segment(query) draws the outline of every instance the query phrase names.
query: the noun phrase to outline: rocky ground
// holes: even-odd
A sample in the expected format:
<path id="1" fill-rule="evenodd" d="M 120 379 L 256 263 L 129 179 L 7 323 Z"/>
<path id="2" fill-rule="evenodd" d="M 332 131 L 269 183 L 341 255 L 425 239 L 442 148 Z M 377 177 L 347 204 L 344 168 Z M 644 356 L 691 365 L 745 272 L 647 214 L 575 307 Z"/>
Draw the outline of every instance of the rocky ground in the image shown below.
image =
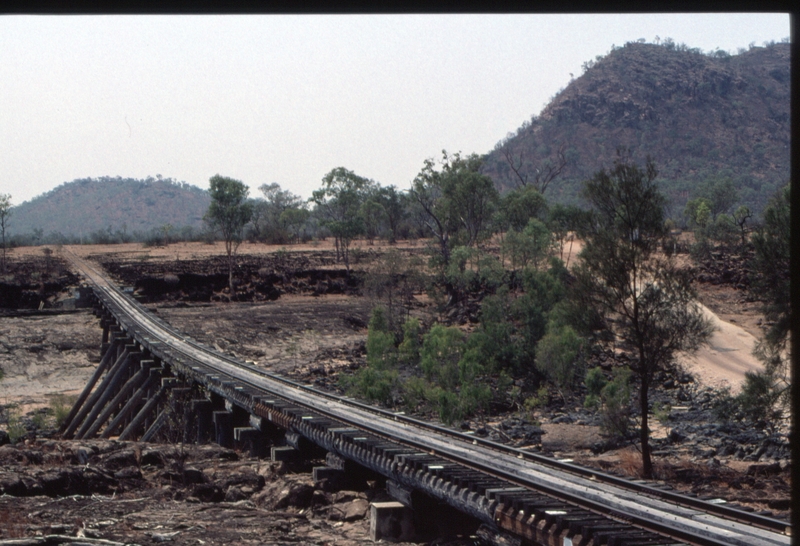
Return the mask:
<path id="1" fill-rule="evenodd" d="M 360 509 L 380 494 L 380 487 L 363 484 L 358 491 L 329 491 L 312 484 L 305 468 L 279 467 L 216 448 L 186 446 L 177 461 L 168 447 L 109 442 L 55 442 L 45 437 L 60 404 L 80 390 L 97 364 L 100 332 L 96 318 L 86 310 L 71 310 L 70 272 L 59 265 L 57 251 L 44 265 L 41 250 L 17 251 L 18 269 L 8 286 L 48 265 L 57 283 L 28 283 L 17 301 L 28 301 L 28 309 L 4 309 L 0 331 L 0 402 L 4 407 L 5 428 L 17 435 L 27 434 L 28 442 L 0 448 L 0 526 L 2 537 L 83 533 L 87 536 L 146 544 L 165 541 L 181 543 L 359 544 L 366 541 L 367 523 Z M 339 388 L 339 378 L 364 364 L 366 327 L 372 303 L 341 276 L 329 253 L 312 246 L 295 256 L 273 249 L 244 258 L 239 302 L 225 302 L 227 279 L 211 245 L 182 245 L 145 252 L 139 245 L 81 250 L 97 256 L 122 284 L 134 287 L 149 308 L 196 339 L 264 367 L 333 389 Z M 692 373 L 663 378 L 658 398 L 665 410 L 655 419 L 653 443 L 659 479 L 701 496 L 721 498 L 781 517 L 788 516 L 790 494 L 788 441 L 785 434 L 766 435 L 735 422 L 720 422 L 714 414 L 715 388 L 725 384 L 737 388 L 744 371 L 716 366 L 735 353 L 749 366 L 746 356 L 760 330 L 758 307 L 731 283 L 708 281 L 720 278 L 704 271 L 705 282 L 698 283 L 703 304 L 733 330 L 712 344 L 708 354 L 689 363 Z M 639 454 L 631 447 L 610 445 L 601 435 L 599 416 L 572 400 L 557 401 L 533 414 L 515 411 L 463 423 L 460 427 L 505 442 L 622 474 L 637 475 Z M 302 499 L 286 500 L 295 488 L 303 489 Z M 249 477 L 240 483 L 229 477 L 234 474 Z"/>
<path id="2" fill-rule="evenodd" d="M 371 501 L 388 500 L 384 489 L 374 482 L 355 484 L 355 489 L 333 489 L 324 482 L 314 484 L 310 478 L 311 462 L 295 467 L 244 457 L 240 453 L 215 446 L 178 446 L 109 441 L 65 441 L 37 440 L 0 448 L 0 540 L 21 537 L 71 536 L 84 538 L 79 541 L 98 539 L 127 544 L 169 543 L 179 545 L 218 544 L 291 544 L 348 545 L 373 544 L 369 539 L 368 509 Z M 472 544 L 453 536 L 438 544 Z"/>

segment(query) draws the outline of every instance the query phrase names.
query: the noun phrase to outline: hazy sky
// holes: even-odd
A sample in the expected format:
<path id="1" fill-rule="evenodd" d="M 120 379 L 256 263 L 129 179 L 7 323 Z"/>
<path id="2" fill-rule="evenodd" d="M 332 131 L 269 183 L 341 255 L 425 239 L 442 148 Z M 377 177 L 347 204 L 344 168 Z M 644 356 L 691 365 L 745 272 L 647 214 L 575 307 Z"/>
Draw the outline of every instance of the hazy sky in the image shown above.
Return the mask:
<path id="1" fill-rule="evenodd" d="M 17 205 L 70 180 L 86 177 L 115 176 L 139 178 L 160 175 L 207 188 L 209 178 L 217 173 L 243 180 L 257 197 L 260 184 L 274 182 L 305 198 L 320 186 L 323 175 L 340 165 L 383 184 L 407 188 L 427 157 L 439 157 L 441 150 L 484 153 L 536 113 L 581 70 L 581 64 L 631 40 L 669 38 L 706 51 L 719 48 L 735 54 L 737 49 L 790 36 L 790 20 L 787 14 L 646 14 L 638 15 L 472 15 L 182 16 L 0 16 L 0 193 L 9 193 Z"/>

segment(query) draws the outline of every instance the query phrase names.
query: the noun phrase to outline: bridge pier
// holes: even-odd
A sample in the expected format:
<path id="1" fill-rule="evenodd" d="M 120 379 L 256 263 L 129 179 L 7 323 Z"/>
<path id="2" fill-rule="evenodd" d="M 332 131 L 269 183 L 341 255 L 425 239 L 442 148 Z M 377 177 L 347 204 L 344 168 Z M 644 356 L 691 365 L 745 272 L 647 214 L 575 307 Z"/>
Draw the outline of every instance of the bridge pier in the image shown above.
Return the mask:
<path id="1" fill-rule="evenodd" d="M 413 541 L 417 538 L 413 520 L 413 512 L 397 501 L 390 502 L 374 502 L 370 504 L 370 526 L 369 537 L 373 542 L 383 541 L 394 542 Z"/>
<path id="2" fill-rule="evenodd" d="M 117 392 L 114 398 L 108 403 L 103 411 L 94 421 L 93 426 L 86 432 L 85 438 L 92 438 L 108 420 L 114 412 L 120 409 L 122 405 L 133 390 L 145 382 L 149 374 L 149 366 L 142 365 L 147 362 L 152 363 L 152 361 L 144 361 L 137 357 L 133 361 L 138 361 L 139 365 L 138 373 L 136 370 L 137 366 L 132 363 L 129 367 L 129 371 L 133 373 L 128 373 L 124 385 Z M 135 356 L 132 353 L 131 357 Z"/>
<path id="3" fill-rule="evenodd" d="M 85 402 L 91 393 L 94 386 L 100 378 L 110 363 L 112 354 L 110 350 L 106 349 L 97 368 L 95 370 L 84 389 L 79 396 L 61 427 L 63 432 L 64 438 L 70 438 L 66 431 L 70 429 L 70 435 L 80 423 L 76 423 L 73 428 L 72 425 Z M 116 344 L 116 341 L 111 342 Z"/>
<path id="4" fill-rule="evenodd" d="M 120 441 L 128 440 L 142 427 L 150 429 L 146 424 L 146 420 L 150 415 L 154 411 L 169 387 L 175 380 L 174 378 L 162 378 L 161 387 L 149 398 L 147 402 L 123 431 L 119 437 Z"/>
<path id="5" fill-rule="evenodd" d="M 211 437 L 211 430 L 213 423 L 213 405 L 212 401 L 204 398 L 191 401 L 192 410 L 196 418 L 196 429 L 197 443 L 202 445 L 208 443 Z"/>
<path id="6" fill-rule="evenodd" d="M 215 442 L 222 447 L 229 448 L 234 448 L 233 419 L 233 413 L 227 410 L 213 411 L 213 418 L 215 434 Z"/>
<path id="7" fill-rule="evenodd" d="M 109 438 L 121 426 L 126 426 L 130 424 L 130 418 L 134 411 L 138 411 L 142 400 L 151 386 L 159 380 L 163 369 L 157 366 L 154 360 L 140 360 L 141 373 L 144 375 L 144 380 L 137 388 L 101 435 L 102 438 Z"/>
<path id="8" fill-rule="evenodd" d="M 121 361 L 113 373 L 110 371 L 105 381 L 98 390 L 101 394 L 85 419 L 84 423 L 76 434 L 76 439 L 84 439 L 91 438 L 93 434 L 97 431 L 102 424 L 98 419 L 99 416 L 111 398 L 116 395 L 121 385 L 127 381 L 130 369 L 135 367 L 134 363 L 138 364 L 140 358 L 143 353 L 136 351 L 136 345 L 128 343 L 119 359 Z"/>
<path id="9" fill-rule="evenodd" d="M 300 454 L 293 446 L 271 446 L 271 460 L 275 462 L 290 462 L 298 459 Z"/>
<path id="10" fill-rule="evenodd" d="M 64 432 L 63 436 L 67 439 L 72 438 L 79 426 L 81 426 L 89 413 L 93 410 L 99 399 L 104 396 L 107 387 L 110 381 L 114 378 L 121 367 L 127 363 L 127 356 L 128 338 L 120 336 L 115 341 L 109 349 L 107 353 L 109 357 L 109 363 L 114 359 L 114 364 L 108 372 L 102 382 L 81 407 Z M 82 427 L 78 433 L 79 434 L 86 432 Z"/>

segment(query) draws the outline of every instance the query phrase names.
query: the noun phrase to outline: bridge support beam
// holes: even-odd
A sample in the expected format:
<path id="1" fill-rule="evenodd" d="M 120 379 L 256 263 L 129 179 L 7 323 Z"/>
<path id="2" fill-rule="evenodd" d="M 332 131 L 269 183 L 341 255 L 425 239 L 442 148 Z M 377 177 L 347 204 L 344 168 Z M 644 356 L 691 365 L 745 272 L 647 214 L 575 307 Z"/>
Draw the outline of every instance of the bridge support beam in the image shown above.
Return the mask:
<path id="1" fill-rule="evenodd" d="M 147 402 L 137 414 L 131 422 L 123 431 L 119 437 L 120 441 L 128 440 L 141 428 L 145 421 L 155 409 L 174 379 L 172 378 L 163 378 L 161 387 Z"/>
<path id="2" fill-rule="evenodd" d="M 139 363 L 147 375 L 145 381 L 141 384 L 108 426 L 101 435 L 102 438 L 110 438 L 128 418 L 139 408 L 141 401 L 151 386 L 155 384 L 161 377 L 162 368 L 155 368 L 156 363 L 151 360 L 144 360 Z"/>
<path id="3" fill-rule="evenodd" d="M 271 460 L 275 462 L 288 462 L 296 460 L 299 458 L 299 453 L 294 447 L 288 446 L 271 446 Z"/>
<path id="4" fill-rule="evenodd" d="M 118 389 L 128 377 L 129 373 L 129 368 L 133 362 L 138 363 L 141 356 L 140 352 L 136 351 L 136 346 L 132 344 L 128 344 L 118 359 L 119 363 L 107 376 L 105 380 L 98 389 L 99 396 L 96 400 L 81 427 L 76 434 L 76 439 L 83 439 L 91 437 L 88 432 L 93 429 L 96 431 L 99 427 L 94 428 L 95 422 L 100 413 L 102 412 L 107 402 L 116 394 Z"/>
<path id="5" fill-rule="evenodd" d="M 266 455 L 267 444 L 265 434 L 258 429 L 253 427 L 234 427 L 234 439 L 237 445 L 241 445 L 247 449 L 250 456 L 261 458 Z"/>
<path id="6" fill-rule="evenodd" d="M 222 447 L 229 448 L 234 448 L 234 442 L 233 419 L 233 413 L 227 410 L 213 411 L 213 418 L 215 437 L 216 443 Z"/>
<path id="7" fill-rule="evenodd" d="M 92 389 L 108 366 L 111 361 L 112 353 L 106 350 L 98 366 L 73 406 L 62 426 L 63 431 L 69 430 L 72 424 L 92 390 Z M 66 433 L 64 431 L 64 437 L 69 438 Z M 79 423 L 75 423 L 75 428 L 77 427 Z M 113 343 L 117 343 L 116 339 Z M 74 428 L 71 429 L 74 433 Z"/>
<path id="8" fill-rule="evenodd" d="M 127 354 L 124 348 L 127 346 L 120 338 L 119 342 L 112 345 L 107 352 L 110 363 L 112 358 L 116 358 L 113 365 L 97 388 L 86 401 L 77 413 L 75 417 L 65 431 L 63 435 L 64 439 L 71 439 L 80 425 L 82 424 L 97 402 L 103 395 L 108 384 L 116 374 L 119 369 L 127 359 Z M 118 354 L 120 350 L 123 354 Z"/>
<path id="9" fill-rule="evenodd" d="M 213 402 L 207 399 L 199 399 L 191 401 L 192 410 L 196 418 L 196 432 L 198 444 L 205 444 L 210 441 L 213 422 Z"/>
<path id="10" fill-rule="evenodd" d="M 146 381 L 149 375 L 149 369 L 153 362 L 151 361 L 141 361 L 139 370 L 136 374 L 129 378 L 100 415 L 96 418 L 94 423 L 85 436 L 87 439 L 93 437 L 108 420 L 111 416 L 113 412 L 117 411 L 123 403 L 126 397 L 137 388 Z M 130 367 L 135 370 L 135 365 Z"/>
<path id="11" fill-rule="evenodd" d="M 177 424 L 179 420 L 183 423 L 187 415 L 180 403 L 180 398 L 189 393 L 191 389 L 184 387 L 174 387 L 169 390 L 169 395 L 166 402 L 161 409 L 156 418 L 138 441 L 147 442 L 151 441 L 162 428 L 172 419 Z M 164 384 L 174 384 L 177 380 L 173 378 L 166 378 Z M 181 427 L 180 433 L 183 438 L 184 427 Z"/>

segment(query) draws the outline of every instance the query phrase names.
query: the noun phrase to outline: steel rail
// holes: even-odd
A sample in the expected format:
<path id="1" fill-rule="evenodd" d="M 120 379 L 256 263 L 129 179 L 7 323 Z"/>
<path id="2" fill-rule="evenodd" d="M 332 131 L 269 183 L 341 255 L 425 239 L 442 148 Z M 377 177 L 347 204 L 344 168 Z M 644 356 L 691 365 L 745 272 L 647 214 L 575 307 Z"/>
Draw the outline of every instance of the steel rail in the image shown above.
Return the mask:
<path id="1" fill-rule="evenodd" d="M 698 544 L 784 544 L 784 540 L 765 541 L 762 535 L 752 532 L 753 525 L 778 533 L 790 531 L 788 524 L 779 520 L 751 514 L 650 487 L 620 478 L 486 440 L 333 395 L 270 373 L 212 350 L 184 336 L 168 324 L 152 315 L 81 260 L 81 268 L 97 287 L 138 325 L 154 337 L 165 337 L 160 341 L 217 373 L 223 373 L 236 381 L 245 383 L 305 406 L 311 410 L 393 441 L 400 441 L 419 450 L 430 452 L 524 486 L 531 487 L 565 501 L 668 536 Z M 438 435 L 420 443 L 420 429 L 431 431 Z M 745 524 L 724 522 L 730 530 L 720 530 L 718 516 Z M 475 454 L 480 451 L 489 463 L 477 463 Z M 643 492 L 651 498 L 647 507 L 641 498 Z M 499 458 L 497 451 L 506 454 L 506 458 Z M 673 525 L 680 518 L 681 528 Z M 734 541 L 735 536 L 740 537 L 742 542 Z M 384 418 L 378 422 L 376 414 Z M 564 476 L 565 470 L 573 476 Z"/>

